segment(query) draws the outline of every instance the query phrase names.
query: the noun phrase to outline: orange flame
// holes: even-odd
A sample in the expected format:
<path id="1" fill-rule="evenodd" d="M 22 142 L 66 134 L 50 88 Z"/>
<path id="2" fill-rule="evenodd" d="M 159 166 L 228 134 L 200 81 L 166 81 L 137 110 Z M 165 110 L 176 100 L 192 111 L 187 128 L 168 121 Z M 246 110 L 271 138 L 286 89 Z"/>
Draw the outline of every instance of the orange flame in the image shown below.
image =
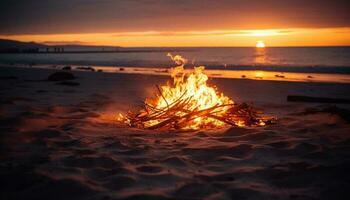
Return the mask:
<path id="1" fill-rule="evenodd" d="M 156 109 L 162 110 L 180 99 L 190 99 L 185 109 L 177 111 L 174 115 L 181 116 L 187 115 L 187 111 L 200 110 L 211 108 L 217 105 L 217 107 L 214 111 L 217 116 L 224 114 L 227 111 L 228 107 L 220 107 L 220 105 L 225 105 L 235 103 L 230 98 L 219 92 L 213 87 L 207 85 L 208 76 L 204 72 L 205 67 L 203 66 L 195 67 L 193 71 L 189 73 L 185 73 L 184 66 L 188 61 L 179 55 L 172 56 L 169 52 L 168 56 L 179 66 L 171 69 L 171 76 L 173 79 L 173 83 L 161 86 L 160 91 L 161 95 L 153 99 L 146 99 L 146 103 L 153 106 Z M 225 123 L 217 119 L 198 116 L 183 129 L 198 129 L 204 127 L 221 127 L 226 125 Z M 156 118 L 155 120 L 151 120 L 145 123 L 145 127 L 149 127 L 158 124 L 162 121 Z M 244 126 L 241 121 L 238 121 L 236 125 L 239 126 Z"/>

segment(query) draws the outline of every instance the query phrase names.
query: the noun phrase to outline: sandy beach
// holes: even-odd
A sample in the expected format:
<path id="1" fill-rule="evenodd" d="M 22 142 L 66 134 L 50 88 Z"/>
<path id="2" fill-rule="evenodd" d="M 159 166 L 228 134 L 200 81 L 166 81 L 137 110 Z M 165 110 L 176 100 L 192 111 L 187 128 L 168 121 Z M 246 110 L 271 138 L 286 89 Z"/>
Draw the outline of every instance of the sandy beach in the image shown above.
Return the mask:
<path id="1" fill-rule="evenodd" d="M 235 101 L 251 103 L 266 114 L 278 118 L 276 124 L 254 128 L 235 128 L 205 131 L 187 132 L 171 132 L 142 130 L 117 126 L 114 116 L 120 112 L 125 112 L 137 105 L 147 97 L 154 95 L 156 84 L 163 84 L 170 79 L 166 76 L 136 74 L 70 71 L 77 78 L 69 81 L 47 81 L 48 75 L 61 70 L 0 67 L 0 199 L 200 199 L 349 199 L 350 179 L 350 117 L 349 104 L 326 104 L 286 102 L 287 95 L 301 95 L 337 98 L 349 98 L 350 84 L 342 83 L 319 83 L 212 78 L 210 82 Z"/>

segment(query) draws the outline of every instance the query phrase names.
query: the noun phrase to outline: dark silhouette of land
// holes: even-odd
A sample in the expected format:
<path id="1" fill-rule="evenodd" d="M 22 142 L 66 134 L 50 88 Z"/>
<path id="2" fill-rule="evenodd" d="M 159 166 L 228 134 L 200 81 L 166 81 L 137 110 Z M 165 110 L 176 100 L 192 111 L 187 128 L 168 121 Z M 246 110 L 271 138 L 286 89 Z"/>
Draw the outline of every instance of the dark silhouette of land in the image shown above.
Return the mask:
<path id="1" fill-rule="evenodd" d="M 24 42 L 4 39 L 0 39 L 0 53 L 127 53 L 134 52 L 132 53 L 143 52 L 165 52 L 174 51 L 174 48 L 125 48 L 118 46 L 105 46 L 83 45 L 70 44 L 64 45 L 49 45 L 33 42 Z"/>
<path id="2" fill-rule="evenodd" d="M 44 48 L 47 46 L 45 45 L 33 42 L 21 42 L 13 40 L 0 39 L 0 53 L 11 53 L 30 52 L 34 52 L 40 49 L 40 48 Z"/>

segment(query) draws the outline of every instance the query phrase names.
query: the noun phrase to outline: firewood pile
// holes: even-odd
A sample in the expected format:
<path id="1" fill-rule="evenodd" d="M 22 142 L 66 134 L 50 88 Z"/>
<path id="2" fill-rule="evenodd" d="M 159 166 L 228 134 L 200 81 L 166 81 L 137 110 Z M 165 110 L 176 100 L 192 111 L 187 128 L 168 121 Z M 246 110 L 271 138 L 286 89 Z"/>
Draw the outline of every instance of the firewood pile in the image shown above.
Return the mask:
<path id="1" fill-rule="evenodd" d="M 274 119 L 270 117 L 258 116 L 262 113 L 247 103 L 240 103 L 242 104 L 234 103 L 217 105 L 204 109 L 192 108 L 192 97 L 186 97 L 185 92 L 180 98 L 173 102 L 167 102 L 167 107 L 160 108 L 150 103 L 145 102 L 140 106 L 143 108 L 136 112 L 129 111 L 126 116 L 121 118 L 121 121 L 131 127 L 154 130 L 154 129 L 169 130 L 187 130 L 210 129 L 218 128 L 218 126 L 222 127 L 235 126 L 233 127 L 256 126 L 264 126 L 273 123 Z M 159 86 L 157 86 L 160 97 L 167 101 L 160 90 Z"/>

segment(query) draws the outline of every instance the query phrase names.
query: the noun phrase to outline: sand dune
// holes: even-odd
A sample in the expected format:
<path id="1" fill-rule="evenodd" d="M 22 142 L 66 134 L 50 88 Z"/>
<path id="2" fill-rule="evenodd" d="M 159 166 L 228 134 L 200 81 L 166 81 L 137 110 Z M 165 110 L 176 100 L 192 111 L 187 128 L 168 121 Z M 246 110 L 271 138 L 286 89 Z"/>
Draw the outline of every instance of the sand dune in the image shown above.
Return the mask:
<path id="1" fill-rule="evenodd" d="M 279 117 L 277 124 L 260 128 L 234 128 L 219 130 L 178 133 L 147 131 L 130 128 L 118 127 L 113 120 L 113 114 L 127 110 L 129 105 L 134 105 L 145 97 L 152 94 L 154 84 L 166 82 L 167 77 L 159 76 L 96 73 L 92 72 L 74 72 L 78 85 L 63 85 L 45 80 L 54 70 L 0 68 L 1 77 L 0 82 L 0 127 L 1 131 L 0 158 L 0 167 L 1 199 L 299 199 L 350 199 L 348 192 L 350 177 L 350 127 L 348 119 L 340 108 L 349 109 L 343 105 L 336 106 L 311 104 L 289 103 L 284 100 L 288 94 L 315 94 L 334 97 L 347 97 L 350 85 L 344 84 L 299 83 L 222 79 L 211 80 L 227 95 L 238 101 L 249 101 L 269 114 Z"/>

